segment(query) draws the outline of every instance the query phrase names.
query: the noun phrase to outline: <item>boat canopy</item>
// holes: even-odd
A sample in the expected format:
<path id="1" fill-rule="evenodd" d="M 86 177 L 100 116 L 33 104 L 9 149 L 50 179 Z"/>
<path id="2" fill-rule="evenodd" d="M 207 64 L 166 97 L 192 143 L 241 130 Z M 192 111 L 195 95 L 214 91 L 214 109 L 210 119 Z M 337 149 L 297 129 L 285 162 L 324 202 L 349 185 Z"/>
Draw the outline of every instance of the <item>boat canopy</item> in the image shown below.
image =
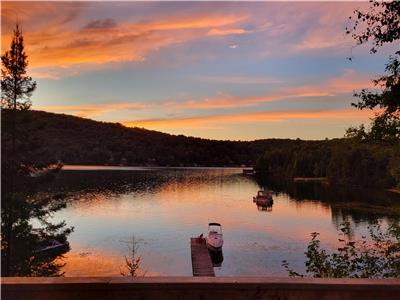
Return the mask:
<path id="1" fill-rule="evenodd" d="M 219 223 L 210 223 L 207 225 L 212 226 L 220 226 L 221 228 L 221 224 Z"/>
<path id="2" fill-rule="evenodd" d="M 261 190 L 259 191 L 258 192 L 258 196 L 265 196 L 269 195 L 269 192 L 267 191 Z"/>

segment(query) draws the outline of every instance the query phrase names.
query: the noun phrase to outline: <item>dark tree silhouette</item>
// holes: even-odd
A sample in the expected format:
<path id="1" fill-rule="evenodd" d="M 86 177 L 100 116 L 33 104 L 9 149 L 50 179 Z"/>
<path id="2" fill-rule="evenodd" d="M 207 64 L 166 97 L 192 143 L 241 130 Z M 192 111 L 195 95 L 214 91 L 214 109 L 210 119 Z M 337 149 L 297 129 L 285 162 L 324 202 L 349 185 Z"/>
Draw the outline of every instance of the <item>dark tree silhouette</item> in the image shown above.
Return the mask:
<path id="1" fill-rule="evenodd" d="M 66 198 L 47 195 L 40 195 L 35 191 L 40 183 L 47 180 L 52 175 L 48 172 L 50 160 L 45 155 L 41 155 L 44 144 L 32 138 L 32 132 L 24 128 L 21 124 L 28 124 L 34 122 L 29 116 L 29 109 L 31 105 L 30 97 L 36 88 L 36 83 L 27 74 L 27 68 L 28 62 L 24 47 L 22 32 L 16 24 L 10 50 L 1 56 L 2 65 L 1 72 L 1 100 L 2 104 L 1 159 L 2 166 L 1 179 L 2 184 L 1 221 L 1 266 L 2 276 L 39 276 L 62 275 L 60 271 L 61 264 L 53 260 L 69 250 L 66 238 L 73 228 L 65 228 L 65 222 L 54 224 L 47 220 L 52 214 L 66 205 Z M 42 253 L 43 245 L 55 240 L 66 246 L 61 252 Z M 33 228 L 32 221 L 39 224 L 37 228 Z"/>
<path id="2" fill-rule="evenodd" d="M 347 136 L 365 140 L 396 143 L 400 141 L 400 43 L 398 42 L 400 38 L 400 1 L 380 2 L 373 0 L 369 9 L 369 11 L 365 12 L 358 9 L 354 10 L 355 20 L 352 28 L 346 28 L 346 33 L 351 34 L 358 44 L 363 44 L 372 41 L 371 53 L 376 53 L 380 47 L 387 43 L 397 42 L 398 50 L 391 56 L 385 70 L 386 74 L 373 81 L 374 85 L 382 90 L 378 92 L 371 91 L 364 89 L 353 95 L 361 99 L 356 103 L 351 104 L 359 109 L 374 109 L 379 108 L 381 111 L 374 116 L 369 132 L 365 130 L 364 124 L 357 128 L 349 128 L 347 132 Z"/>
<path id="3" fill-rule="evenodd" d="M 28 63 L 27 56 L 24 49 L 24 42 L 22 32 L 17 23 L 11 44 L 10 50 L 5 52 L 5 54 L 1 56 L 2 65 L 1 74 L 2 77 L 1 82 L 1 94 L 2 108 L 17 110 L 29 109 L 31 105 L 30 97 L 36 88 L 36 82 L 29 76 L 27 76 L 27 70 Z"/>
<path id="4" fill-rule="evenodd" d="M 363 44 L 371 40 L 373 44 L 371 49 L 371 53 L 376 53 L 378 48 L 387 43 L 391 43 L 400 39 L 400 1 L 382 1 L 370 0 L 371 4 L 368 11 L 363 11 L 359 9 L 354 10 L 355 20 L 351 27 L 346 27 L 346 33 L 351 34 L 358 44 Z M 361 27 L 361 31 L 359 32 L 355 31 Z M 354 17 L 350 16 L 349 18 L 351 21 Z"/>

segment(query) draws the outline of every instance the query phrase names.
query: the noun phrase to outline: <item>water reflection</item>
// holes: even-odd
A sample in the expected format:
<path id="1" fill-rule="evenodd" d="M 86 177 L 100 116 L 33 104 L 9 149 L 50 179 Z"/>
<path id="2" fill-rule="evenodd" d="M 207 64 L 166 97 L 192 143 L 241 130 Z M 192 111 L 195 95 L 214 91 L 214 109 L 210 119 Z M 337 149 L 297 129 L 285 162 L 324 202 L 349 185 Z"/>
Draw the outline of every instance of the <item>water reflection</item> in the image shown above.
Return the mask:
<path id="1" fill-rule="evenodd" d="M 373 223 L 380 218 L 386 218 L 391 222 L 397 222 L 400 220 L 399 211 L 399 200 L 400 196 L 398 194 L 386 191 L 345 186 L 338 186 L 321 183 L 295 183 L 284 180 L 273 178 L 256 178 L 257 183 L 262 187 L 266 189 L 267 187 L 273 190 L 275 195 L 286 194 L 291 198 L 295 200 L 299 206 L 306 202 L 318 202 L 330 208 L 333 222 L 338 227 L 345 221 L 353 221 L 356 225 L 364 222 Z"/>
<path id="2" fill-rule="evenodd" d="M 259 190 L 257 193 L 257 195 L 253 197 L 253 201 L 256 205 L 258 210 L 263 211 L 271 212 L 272 211 L 273 201 L 272 192 L 267 189 L 263 189 L 265 190 Z"/>
<path id="3" fill-rule="evenodd" d="M 270 204 L 260 204 L 256 203 L 257 207 L 257 208 L 259 211 L 272 212 L 272 208 L 273 204 L 272 203 Z"/>
<path id="4" fill-rule="evenodd" d="M 201 234 L 209 221 L 220 220 L 224 228 L 224 254 L 214 260 L 217 275 L 286 275 L 280 264 L 283 259 L 294 261 L 293 267 L 299 270 L 303 267 L 304 253 L 311 232 L 318 230 L 323 241 L 334 248 L 337 236 L 336 226 L 344 219 L 350 218 L 357 234 L 363 234 L 367 224 L 377 219 L 394 220 L 397 216 L 384 209 L 399 207 L 398 197 L 378 192 L 371 202 L 371 192 L 365 197 L 360 192 L 314 185 L 295 185 L 279 181 L 258 181 L 241 175 L 241 170 L 211 169 L 147 169 L 142 170 L 115 170 L 90 171 L 74 170 L 62 171 L 52 183 L 43 188 L 45 193 L 67 193 L 67 208 L 56 213 L 55 220 L 65 219 L 75 226 L 75 231 L 70 238 L 72 249 L 66 256 L 67 265 L 61 269 L 69 276 L 88 276 L 93 275 L 118 276 L 127 248 L 119 242 L 130 239 L 132 230 L 142 242 L 141 249 L 143 268 L 148 271 L 146 275 L 191 275 L 189 237 Z M 273 211 L 271 205 L 258 205 L 251 200 L 260 189 L 269 189 L 273 194 Z M 269 214 L 259 213 L 258 209 Z"/>
<path id="5" fill-rule="evenodd" d="M 223 251 L 214 251 L 208 250 L 212 261 L 213 267 L 221 267 L 224 259 L 223 255 Z"/>
<path id="6" fill-rule="evenodd" d="M 64 222 L 62 221 L 56 223 L 48 221 L 47 217 L 65 207 L 65 202 L 63 198 L 46 196 L 39 194 L 34 196 L 20 193 L 4 194 L 2 200 L 1 241 L 2 247 L 1 256 L 2 262 L 1 266 L 2 272 L 2 276 L 59 276 L 63 275 L 62 268 L 66 265 L 62 260 L 62 256 L 70 250 L 67 240 L 67 236 L 71 233 L 72 228 L 66 228 Z"/>

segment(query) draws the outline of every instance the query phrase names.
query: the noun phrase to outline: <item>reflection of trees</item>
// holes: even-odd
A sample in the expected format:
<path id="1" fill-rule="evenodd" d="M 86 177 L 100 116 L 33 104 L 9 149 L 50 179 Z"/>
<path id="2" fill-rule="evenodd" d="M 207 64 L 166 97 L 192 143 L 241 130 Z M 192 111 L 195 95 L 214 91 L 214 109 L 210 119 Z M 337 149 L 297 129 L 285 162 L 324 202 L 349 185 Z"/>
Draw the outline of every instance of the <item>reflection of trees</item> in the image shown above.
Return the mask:
<path id="1" fill-rule="evenodd" d="M 64 170 L 58 173 L 54 180 L 45 185 L 41 185 L 41 190 L 51 193 L 63 193 L 74 199 L 79 198 L 84 194 L 87 196 L 91 194 L 96 195 L 100 194 L 111 195 L 117 195 L 129 193 L 156 193 L 164 188 L 168 185 L 179 187 L 187 185 L 194 185 L 219 182 L 221 184 L 234 181 L 241 178 L 236 175 L 227 175 L 221 171 L 207 170 L 159 169 L 153 170 L 139 170 L 129 171 L 123 170 L 83 171 L 73 170 L 75 171 Z"/>
<path id="2" fill-rule="evenodd" d="M 1 246 L 2 272 L 3 276 L 57 276 L 62 275 L 60 268 L 64 265 L 55 260 L 70 249 L 66 247 L 58 251 L 46 251 L 42 253 L 35 253 L 46 241 L 55 240 L 61 243 L 66 243 L 68 234 L 73 230 L 65 227 L 65 222 L 56 223 L 56 224 L 49 222 L 49 218 L 55 212 L 65 207 L 65 199 L 54 196 L 36 195 L 29 196 L 27 193 L 17 192 L 2 194 L 1 221 L 2 232 L 1 235 Z"/>
<path id="3" fill-rule="evenodd" d="M 378 219 L 385 217 L 391 222 L 395 222 L 399 220 L 399 196 L 393 193 L 371 189 L 372 190 L 353 187 L 329 185 L 320 183 L 295 183 L 285 180 L 274 178 L 256 178 L 257 183 L 262 187 L 267 187 L 277 193 L 286 193 L 293 199 L 298 202 L 317 202 L 330 207 L 334 224 L 338 227 L 345 221 L 353 220 L 356 223 L 364 222 L 373 223 Z"/>

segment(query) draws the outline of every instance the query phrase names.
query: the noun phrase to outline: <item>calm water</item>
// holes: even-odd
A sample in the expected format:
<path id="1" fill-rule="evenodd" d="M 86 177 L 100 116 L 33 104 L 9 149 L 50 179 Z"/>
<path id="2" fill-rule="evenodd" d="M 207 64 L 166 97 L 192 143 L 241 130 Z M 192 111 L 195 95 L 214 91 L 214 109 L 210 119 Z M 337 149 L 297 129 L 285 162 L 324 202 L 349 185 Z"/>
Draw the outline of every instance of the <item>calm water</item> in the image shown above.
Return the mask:
<path id="1" fill-rule="evenodd" d="M 285 185 L 270 182 L 259 184 L 253 178 L 241 176 L 241 169 L 214 169 L 100 168 L 70 167 L 60 173 L 48 188 L 54 192 L 67 192 L 70 198 L 67 207 L 54 216 L 54 220 L 64 220 L 75 229 L 69 238 L 71 249 L 64 257 L 66 276 L 100 276 L 119 275 L 124 266 L 124 256 L 130 254 L 128 246 L 133 234 L 139 242 L 139 253 L 142 257 L 141 269 L 147 276 L 166 275 L 192 275 L 189 238 L 207 232 L 207 222 L 220 222 L 223 226 L 225 243 L 223 249 L 224 260 L 221 266 L 215 269 L 217 275 L 287 275 L 280 264 L 283 259 L 288 260 L 295 269 L 302 271 L 304 267 L 304 253 L 311 232 L 318 231 L 325 246 L 331 248 L 336 246 L 338 225 L 345 220 L 351 221 L 355 236 L 364 233 L 369 222 L 378 219 L 391 223 L 397 216 L 384 208 L 400 205 L 400 196 L 393 194 L 368 192 L 365 196 L 359 191 L 348 191 L 316 185 Z M 260 210 L 251 199 L 264 184 L 274 191 L 274 203 L 271 210 Z"/>

